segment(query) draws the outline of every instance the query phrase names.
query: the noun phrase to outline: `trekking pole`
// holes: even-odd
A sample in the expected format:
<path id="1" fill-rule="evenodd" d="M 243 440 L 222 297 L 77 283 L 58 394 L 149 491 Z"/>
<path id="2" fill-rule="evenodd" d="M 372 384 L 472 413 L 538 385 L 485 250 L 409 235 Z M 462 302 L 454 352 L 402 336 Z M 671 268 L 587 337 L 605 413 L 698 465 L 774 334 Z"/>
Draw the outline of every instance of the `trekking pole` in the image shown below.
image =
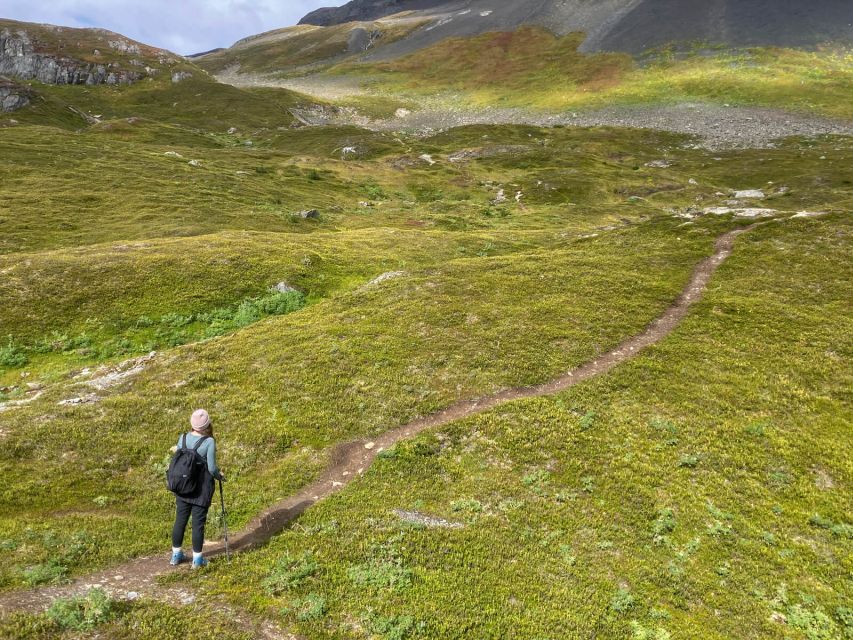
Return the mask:
<path id="1" fill-rule="evenodd" d="M 224 531 L 224 535 L 226 555 L 227 560 L 230 562 L 230 553 L 228 541 L 227 515 L 225 509 L 224 497 L 222 485 L 222 481 L 219 479 L 219 484 L 221 504 L 221 514 L 223 527 Z"/>

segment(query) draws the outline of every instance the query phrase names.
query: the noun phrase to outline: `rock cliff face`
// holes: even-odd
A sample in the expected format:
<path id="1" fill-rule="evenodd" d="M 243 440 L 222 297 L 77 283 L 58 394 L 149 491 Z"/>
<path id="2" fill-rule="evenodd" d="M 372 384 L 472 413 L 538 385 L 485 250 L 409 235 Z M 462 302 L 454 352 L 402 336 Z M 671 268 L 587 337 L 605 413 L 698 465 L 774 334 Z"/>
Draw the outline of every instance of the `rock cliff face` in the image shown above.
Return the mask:
<path id="1" fill-rule="evenodd" d="M 101 64 L 81 61 L 36 51 L 32 41 L 26 31 L 3 29 L 0 33 L 0 75 L 10 76 L 24 80 L 36 80 L 48 84 L 94 85 L 105 84 L 110 85 L 129 84 L 146 76 L 143 72 L 120 69 L 116 63 Z"/>
<path id="2" fill-rule="evenodd" d="M 32 92 L 28 88 L 12 82 L 6 78 L 0 77 L 0 113 L 15 111 L 28 105 L 32 96 Z"/>

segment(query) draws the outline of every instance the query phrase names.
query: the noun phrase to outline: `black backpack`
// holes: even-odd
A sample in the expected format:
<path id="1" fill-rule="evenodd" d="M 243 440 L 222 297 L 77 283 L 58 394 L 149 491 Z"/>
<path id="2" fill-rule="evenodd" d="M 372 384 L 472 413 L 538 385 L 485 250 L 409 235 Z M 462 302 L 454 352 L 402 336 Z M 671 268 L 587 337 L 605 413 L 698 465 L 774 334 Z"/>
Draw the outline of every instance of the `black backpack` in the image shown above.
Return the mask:
<path id="1" fill-rule="evenodd" d="M 206 466 L 206 461 L 196 452 L 208 436 L 202 436 L 192 449 L 187 448 L 186 443 L 187 434 L 183 434 L 182 447 L 177 450 L 173 456 L 166 474 L 167 484 L 168 489 L 179 496 L 188 496 L 193 495 L 201 484 Z"/>

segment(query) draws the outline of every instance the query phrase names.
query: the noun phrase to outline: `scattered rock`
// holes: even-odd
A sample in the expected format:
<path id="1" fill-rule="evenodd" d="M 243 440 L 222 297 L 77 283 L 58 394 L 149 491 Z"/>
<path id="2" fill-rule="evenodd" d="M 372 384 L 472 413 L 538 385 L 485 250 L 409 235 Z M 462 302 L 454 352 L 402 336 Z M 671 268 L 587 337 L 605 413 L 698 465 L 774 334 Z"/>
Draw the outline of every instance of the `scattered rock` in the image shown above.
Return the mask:
<path id="1" fill-rule="evenodd" d="M 179 83 L 185 80 L 189 79 L 193 77 L 193 73 L 186 71 L 177 71 L 172 73 L 171 78 L 171 83 Z"/>
<path id="2" fill-rule="evenodd" d="M 824 212 L 820 211 L 817 212 L 801 211 L 792 216 L 792 218 L 810 218 L 823 216 L 828 214 L 828 212 Z"/>
<path id="3" fill-rule="evenodd" d="M 140 47 L 136 44 L 123 39 L 114 40 L 108 41 L 108 46 L 113 49 L 123 53 L 138 55 L 141 53 Z"/>
<path id="4" fill-rule="evenodd" d="M 405 118 L 411 115 L 411 111 L 408 109 L 402 108 L 400 108 L 395 111 L 395 117 L 398 118 Z"/>
<path id="5" fill-rule="evenodd" d="M 168 151 L 164 153 L 165 156 L 179 158 L 183 158 L 183 157 L 180 153 L 173 151 Z"/>
<path id="6" fill-rule="evenodd" d="M 228 135 L 229 134 L 232 135 L 236 134 L 238 130 L 237 129 L 236 127 L 232 127 L 227 130 Z"/>
<path id="7" fill-rule="evenodd" d="M 432 166 L 432 165 L 436 164 L 436 162 L 432 157 L 430 154 L 423 154 L 418 158 L 420 159 Z"/>
<path id="8" fill-rule="evenodd" d="M 502 188 L 498 190 L 495 198 L 491 201 L 495 204 L 498 204 L 506 202 L 507 198 L 505 194 L 505 190 Z"/>
<path id="9" fill-rule="evenodd" d="M 98 402 L 100 398 L 94 393 L 89 393 L 84 396 L 76 397 L 62 400 L 57 403 L 60 406 L 70 406 L 93 403 Z"/>
<path id="10" fill-rule="evenodd" d="M 394 510 L 393 513 L 402 520 L 410 523 L 419 524 L 429 528 L 441 528 L 460 529 L 465 526 L 461 523 L 448 521 L 444 519 L 423 514 L 416 511 Z"/>
<path id="11" fill-rule="evenodd" d="M 772 622 L 780 624 L 787 624 L 787 617 L 783 613 L 777 612 L 773 612 L 770 617 L 769 620 Z"/>
<path id="12" fill-rule="evenodd" d="M 105 390 L 115 386 L 137 375 L 143 371 L 146 365 L 152 361 L 157 355 L 157 351 L 153 351 L 146 355 L 125 361 L 112 368 L 101 367 L 96 373 L 100 373 L 99 377 L 86 381 L 84 383 L 98 390 Z"/>
<path id="13" fill-rule="evenodd" d="M 698 185 L 698 180 L 697 182 L 694 178 L 690 178 L 687 182 L 691 185 Z"/>
<path id="14" fill-rule="evenodd" d="M 0 413 L 12 409 L 24 406 L 36 400 L 42 395 L 43 391 L 38 391 L 33 393 L 28 397 L 16 400 L 10 400 L 0 404 Z"/>
<path id="15" fill-rule="evenodd" d="M 281 281 L 272 287 L 270 289 L 279 293 L 286 293 L 299 292 L 296 288 L 291 286 L 285 282 Z"/>
<path id="16" fill-rule="evenodd" d="M 5 113 L 15 111 L 24 107 L 29 104 L 33 95 L 32 91 L 26 87 L 12 82 L 6 78 L 0 77 L 0 112 Z"/>
<path id="17" fill-rule="evenodd" d="M 364 445 L 364 448 L 368 450 L 373 450 L 371 449 L 375 448 L 375 443 L 373 442 L 369 442 Z"/>
<path id="18" fill-rule="evenodd" d="M 664 160 L 655 160 L 645 163 L 645 166 L 651 168 L 659 168 L 663 169 L 671 167 L 674 163 L 670 161 Z"/>
<path id="19" fill-rule="evenodd" d="M 764 217 L 770 217 L 778 214 L 778 211 L 772 209 L 758 208 L 740 208 L 718 207 L 711 207 L 704 209 L 704 214 L 717 215 L 733 214 L 737 217 L 747 218 Z"/>
<path id="20" fill-rule="evenodd" d="M 302 219 L 317 219 L 321 216 L 317 209 L 307 209 L 309 210 L 304 210 L 297 212 L 293 215 Z"/>
<path id="21" fill-rule="evenodd" d="M 341 151 L 341 158 L 346 159 L 351 156 L 358 156 L 358 149 L 353 146 L 344 146 Z"/>
<path id="22" fill-rule="evenodd" d="M 386 272 L 380 275 L 368 282 L 365 286 L 373 286 L 389 280 L 405 276 L 407 272 L 401 271 L 389 271 L 391 272 Z"/>
<path id="23" fill-rule="evenodd" d="M 189 165 L 195 167 L 201 167 L 201 161 L 194 159 L 188 162 Z"/>
<path id="24" fill-rule="evenodd" d="M 763 199 L 766 197 L 764 192 L 760 190 L 743 190 L 739 191 L 735 191 L 733 196 L 737 199 Z"/>

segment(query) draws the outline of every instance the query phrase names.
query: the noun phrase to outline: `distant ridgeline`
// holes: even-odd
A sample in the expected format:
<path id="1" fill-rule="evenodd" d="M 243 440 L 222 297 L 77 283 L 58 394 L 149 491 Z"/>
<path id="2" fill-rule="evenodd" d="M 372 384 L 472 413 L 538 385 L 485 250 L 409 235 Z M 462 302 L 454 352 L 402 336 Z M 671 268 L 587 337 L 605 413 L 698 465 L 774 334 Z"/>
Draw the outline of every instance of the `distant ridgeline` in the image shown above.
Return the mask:
<path id="1" fill-rule="evenodd" d="M 36 80 L 43 83 L 61 85 L 126 85 L 158 73 L 161 66 L 178 62 L 170 53 L 132 41 L 109 31 L 97 29 L 76 29 L 46 25 L 34 25 L 2 20 L 0 24 L 0 75 L 23 80 Z"/>
<path id="2" fill-rule="evenodd" d="M 545 27 L 559 36 L 582 30 L 588 37 L 580 49 L 584 51 L 616 51 L 634 54 L 678 42 L 697 42 L 738 47 L 759 46 L 810 47 L 829 42 L 853 43 L 853 0 L 595 0 L 453 0 L 353 0 L 341 6 L 318 9 L 305 16 L 299 24 L 329 26 L 350 22 L 375 20 L 398 14 L 429 19 L 429 24 L 382 54 L 386 58 L 396 57 L 436 43 L 448 37 L 466 37 L 492 31 L 512 31 L 525 24 Z"/>

